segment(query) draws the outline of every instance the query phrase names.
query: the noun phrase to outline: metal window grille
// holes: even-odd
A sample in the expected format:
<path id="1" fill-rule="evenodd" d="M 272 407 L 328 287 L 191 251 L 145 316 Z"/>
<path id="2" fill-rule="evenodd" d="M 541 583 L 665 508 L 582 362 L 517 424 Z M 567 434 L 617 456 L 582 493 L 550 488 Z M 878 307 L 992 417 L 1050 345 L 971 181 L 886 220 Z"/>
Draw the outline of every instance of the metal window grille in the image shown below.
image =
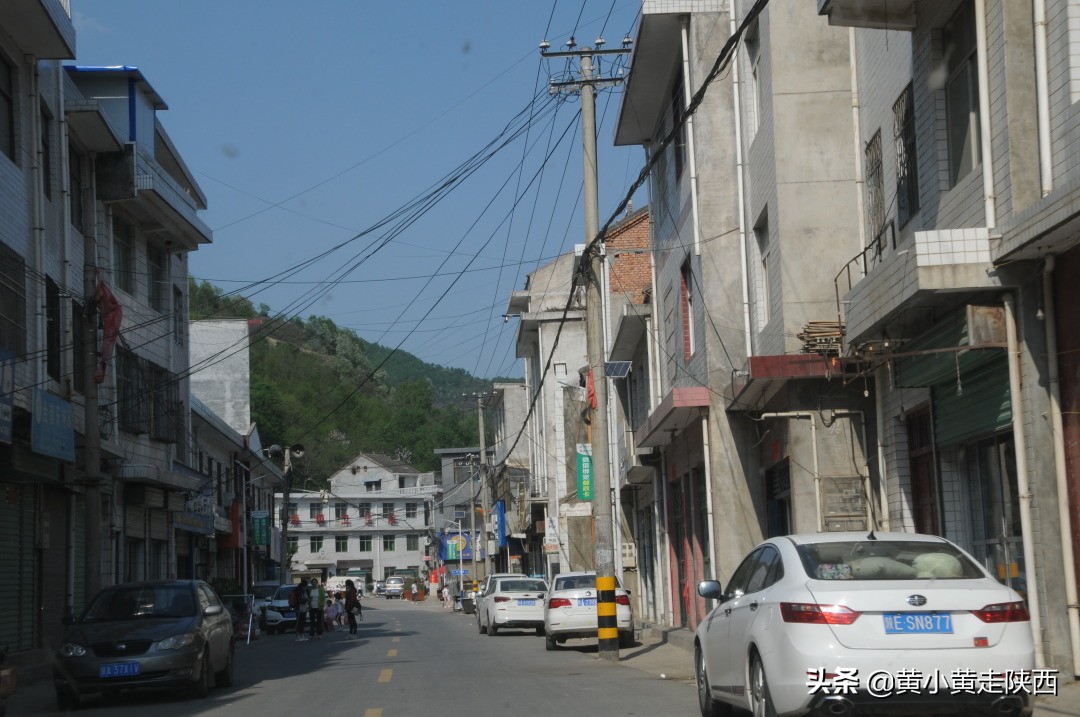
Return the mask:
<path id="1" fill-rule="evenodd" d="M 26 347 L 26 308 L 25 265 L 24 258 L 6 245 L 0 242 L 0 347 L 18 355 L 25 353 Z"/>
<path id="2" fill-rule="evenodd" d="M 912 86 L 910 83 L 897 100 L 893 107 L 894 117 L 894 139 L 896 155 L 897 204 L 899 226 L 903 226 L 919 210 L 918 166 L 917 162 L 916 133 Z"/>
<path id="3" fill-rule="evenodd" d="M 884 227 L 885 221 L 885 212 L 881 133 L 879 129 L 866 146 L 864 152 L 866 181 L 867 203 L 867 226 L 869 230 L 868 235 L 876 239 Z"/>

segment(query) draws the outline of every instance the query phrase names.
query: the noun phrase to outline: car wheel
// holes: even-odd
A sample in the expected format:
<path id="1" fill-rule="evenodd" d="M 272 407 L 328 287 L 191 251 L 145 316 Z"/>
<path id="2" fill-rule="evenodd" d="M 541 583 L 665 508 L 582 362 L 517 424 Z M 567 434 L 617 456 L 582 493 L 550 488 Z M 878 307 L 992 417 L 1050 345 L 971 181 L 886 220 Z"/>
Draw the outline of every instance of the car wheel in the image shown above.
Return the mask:
<path id="1" fill-rule="evenodd" d="M 487 629 L 482 623 L 479 616 L 479 613 L 477 613 L 477 622 L 478 630 L 479 634 L 487 634 Z"/>
<path id="2" fill-rule="evenodd" d="M 759 657 L 754 655 L 750 671 L 750 683 L 749 687 L 751 702 L 752 713 L 754 717 L 777 717 L 777 713 L 770 694 L 764 668 Z"/>
<path id="3" fill-rule="evenodd" d="M 235 651 L 232 645 L 230 645 L 227 654 L 225 667 L 220 672 L 216 673 L 215 678 L 216 685 L 224 687 L 229 687 L 233 685 L 234 681 L 235 666 L 234 661 L 235 655 Z"/>
<path id="4" fill-rule="evenodd" d="M 733 714 L 731 706 L 714 700 L 711 695 L 703 654 L 700 647 L 695 647 L 695 674 L 699 706 L 702 717 L 729 717 Z"/>
<path id="5" fill-rule="evenodd" d="M 81 701 L 78 695 L 68 689 L 58 688 L 56 691 L 56 701 L 58 709 L 60 712 L 74 711 L 79 709 Z"/>
<path id="6" fill-rule="evenodd" d="M 204 698 L 208 695 L 211 688 L 211 684 L 212 674 L 208 651 L 203 656 L 199 675 L 193 685 L 192 696 L 196 698 Z"/>
<path id="7" fill-rule="evenodd" d="M 498 628 L 496 624 L 492 621 L 490 625 L 487 628 L 487 636 L 495 636 L 498 632 Z"/>
<path id="8" fill-rule="evenodd" d="M 555 651 L 557 648 L 557 644 L 555 638 L 549 635 L 545 639 L 545 651 Z"/>

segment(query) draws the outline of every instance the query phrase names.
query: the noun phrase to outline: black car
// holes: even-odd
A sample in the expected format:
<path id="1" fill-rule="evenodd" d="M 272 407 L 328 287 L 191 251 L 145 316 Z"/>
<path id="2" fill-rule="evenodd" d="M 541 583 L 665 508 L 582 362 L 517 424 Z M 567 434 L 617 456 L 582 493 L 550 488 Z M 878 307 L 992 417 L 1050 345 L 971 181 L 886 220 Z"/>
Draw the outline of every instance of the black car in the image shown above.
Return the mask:
<path id="1" fill-rule="evenodd" d="M 234 632 L 230 613 L 210 586 L 196 579 L 122 584 L 105 588 L 96 595 L 80 616 L 63 620 L 69 626 L 54 659 L 54 680 L 58 706 L 63 710 L 77 708 L 82 696 L 95 693 L 111 693 L 130 688 L 183 687 L 203 697 L 213 685 L 228 686 L 232 684 L 234 671 Z"/>

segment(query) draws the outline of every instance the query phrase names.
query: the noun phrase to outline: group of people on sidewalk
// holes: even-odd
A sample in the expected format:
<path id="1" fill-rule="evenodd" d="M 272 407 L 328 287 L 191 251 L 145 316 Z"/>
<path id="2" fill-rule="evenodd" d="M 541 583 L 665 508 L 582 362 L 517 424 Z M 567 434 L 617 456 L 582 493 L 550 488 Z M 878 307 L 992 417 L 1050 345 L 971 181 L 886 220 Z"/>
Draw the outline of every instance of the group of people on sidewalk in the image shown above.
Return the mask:
<path id="1" fill-rule="evenodd" d="M 357 637 L 357 618 L 363 620 L 359 593 L 353 581 L 346 580 L 344 594 L 338 593 L 336 598 L 329 596 L 324 587 L 320 585 L 318 579 L 313 578 L 309 582 L 303 579 L 295 588 L 289 602 L 297 611 L 296 642 L 306 641 L 310 639 L 321 640 L 324 630 L 332 631 L 346 619 L 349 627 L 349 638 Z"/>

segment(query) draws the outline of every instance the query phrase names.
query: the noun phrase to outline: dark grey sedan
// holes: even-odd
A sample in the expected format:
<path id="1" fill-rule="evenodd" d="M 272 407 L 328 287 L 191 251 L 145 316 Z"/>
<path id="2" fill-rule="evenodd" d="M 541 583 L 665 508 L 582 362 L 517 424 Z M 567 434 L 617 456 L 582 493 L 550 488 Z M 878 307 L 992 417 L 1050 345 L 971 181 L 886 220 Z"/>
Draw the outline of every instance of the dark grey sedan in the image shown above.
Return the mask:
<path id="1" fill-rule="evenodd" d="M 59 709 L 77 708 L 83 694 L 112 693 L 129 688 L 172 687 L 190 688 L 198 696 L 204 696 L 214 684 L 226 686 L 232 685 L 234 670 L 234 643 L 231 616 L 209 584 L 194 579 L 121 584 L 103 589 L 77 619 L 64 619 L 68 627 L 54 660 L 54 679 Z"/>

